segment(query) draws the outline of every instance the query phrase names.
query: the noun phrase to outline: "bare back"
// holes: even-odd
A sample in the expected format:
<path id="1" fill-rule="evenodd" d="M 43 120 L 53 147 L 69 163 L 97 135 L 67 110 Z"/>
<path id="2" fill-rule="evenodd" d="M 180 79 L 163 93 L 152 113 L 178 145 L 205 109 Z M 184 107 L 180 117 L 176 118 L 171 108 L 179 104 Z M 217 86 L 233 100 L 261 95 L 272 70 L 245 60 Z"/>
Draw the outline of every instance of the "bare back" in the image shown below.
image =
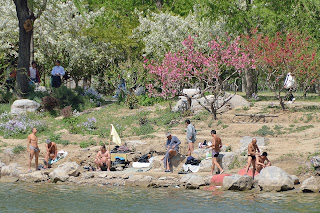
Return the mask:
<path id="1" fill-rule="evenodd" d="M 220 148 L 222 147 L 222 143 L 220 138 L 216 135 L 214 135 L 213 138 L 213 145 L 212 149 L 216 151 L 216 152 L 220 152 Z"/>

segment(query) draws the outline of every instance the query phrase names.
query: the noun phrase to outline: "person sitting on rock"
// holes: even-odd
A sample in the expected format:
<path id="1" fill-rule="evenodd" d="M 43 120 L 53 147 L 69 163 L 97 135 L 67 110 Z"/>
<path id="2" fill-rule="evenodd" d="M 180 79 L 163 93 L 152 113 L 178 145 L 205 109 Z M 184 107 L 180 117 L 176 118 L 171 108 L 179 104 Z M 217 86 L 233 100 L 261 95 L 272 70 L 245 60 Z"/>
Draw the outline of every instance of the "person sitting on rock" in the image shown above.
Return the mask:
<path id="1" fill-rule="evenodd" d="M 253 138 L 251 143 L 248 146 L 248 163 L 246 169 L 246 174 L 244 175 L 247 175 L 249 169 L 251 164 L 252 164 L 253 170 L 253 180 L 254 178 L 256 167 L 256 155 L 259 155 L 260 153 L 260 151 L 257 145 L 257 141 L 256 138 Z"/>
<path id="2" fill-rule="evenodd" d="M 267 152 L 263 152 L 261 156 L 257 156 L 256 166 L 258 174 L 259 172 L 260 174 L 260 171 L 264 168 L 271 166 L 271 163 L 267 157 L 268 153 L 267 155 Z"/>
<path id="3" fill-rule="evenodd" d="M 108 149 L 107 151 L 105 145 L 102 145 L 99 152 L 98 153 L 94 162 L 95 162 L 98 171 L 105 170 L 106 166 L 107 167 L 107 171 L 110 171 L 111 163 L 111 155 Z"/>
<path id="4" fill-rule="evenodd" d="M 47 139 L 45 147 L 46 147 L 47 153 L 46 151 L 45 162 L 45 168 L 50 168 L 53 160 L 54 161 L 55 161 L 57 157 L 57 147 L 56 143 L 53 142 L 49 139 Z"/>
<path id="5" fill-rule="evenodd" d="M 171 162 L 171 158 L 175 156 L 179 151 L 179 146 L 181 143 L 181 142 L 176 136 L 172 136 L 171 133 L 167 133 L 166 135 L 167 139 L 166 145 L 167 151 L 164 158 L 163 157 L 164 162 L 165 172 L 173 172 L 170 170 Z"/>
<path id="6" fill-rule="evenodd" d="M 218 162 L 217 159 L 219 155 L 220 149 L 222 147 L 222 143 L 220 138 L 216 135 L 216 131 L 212 129 L 211 134 L 213 138 L 212 145 L 210 146 L 205 147 L 208 148 L 212 147 L 212 161 L 211 176 L 213 176 L 213 172 L 215 168 L 215 166 L 217 166 L 220 172 L 221 175 L 224 171 Z"/>

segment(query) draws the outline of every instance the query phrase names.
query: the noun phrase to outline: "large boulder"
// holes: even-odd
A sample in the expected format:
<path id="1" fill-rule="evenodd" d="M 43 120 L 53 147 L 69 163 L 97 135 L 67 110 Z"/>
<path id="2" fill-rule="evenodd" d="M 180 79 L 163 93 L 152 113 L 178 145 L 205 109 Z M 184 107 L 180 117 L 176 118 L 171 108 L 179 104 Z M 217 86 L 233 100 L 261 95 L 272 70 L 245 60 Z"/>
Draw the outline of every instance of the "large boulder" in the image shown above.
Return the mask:
<path id="1" fill-rule="evenodd" d="M 216 186 L 222 186 L 224 177 L 229 176 L 231 176 L 231 174 L 220 174 L 218 175 L 214 175 L 211 179 L 211 184 L 215 185 Z"/>
<path id="2" fill-rule="evenodd" d="M 26 114 L 28 112 L 36 112 L 37 110 L 40 106 L 40 104 L 34 101 L 27 99 L 22 99 L 14 101 L 12 105 L 11 106 L 11 114 Z"/>
<path id="3" fill-rule="evenodd" d="M 19 175 L 19 179 L 27 182 L 39 182 L 46 181 L 50 178 L 48 176 L 45 172 L 41 171 L 36 171 L 34 172 L 25 174 L 21 174 Z"/>
<path id="4" fill-rule="evenodd" d="M 236 159 L 236 154 L 232 152 L 220 152 L 217 161 L 218 159 L 218 162 L 224 170 L 228 170 L 231 165 L 233 164 Z M 209 172 L 211 171 L 212 163 L 212 159 L 201 160 L 199 172 Z M 218 168 L 215 168 L 214 172 L 217 172 L 218 170 Z"/>
<path id="5" fill-rule="evenodd" d="M 20 166 L 16 163 L 12 163 L 6 166 L 2 166 L 1 169 L 1 176 L 19 176 L 20 172 L 18 168 Z"/>
<path id="6" fill-rule="evenodd" d="M 201 186 L 209 185 L 211 181 L 210 178 L 211 177 L 205 177 L 194 174 L 185 174 L 180 180 L 180 184 L 186 188 L 189 189 L 199 189 L 200 185 Z"/>
<path id="7" fill-rule="evenodd" d="M 64 182 L 68 180 L 69 176 L 74 176 L 76 177 L 80 174 L 79 169 L 80 171 L 80 166 L 75 162 L 67 162 L 60 165 L 49 174 L 50 178 L 53 183 L 55 183 L 59 181 Z"/>
<path id="8" fill-rule="evenodd" d="M 1 172 L 1 168 L 5 166 L 5 165 L 0 159 L 0 170 Z"/>
<path id="9" fill-rule="evenodd" d="M 192 155 L 194 158 L 198 159 L 202 159 L 206 158 L 206 154 L 207 152 L 211 152 L 211 149 L 204 149 L 198 148 L 200 149 L 195 149 Z"/>
<path id="10" fill-rule="evenodd" d="M 313 177 L 313 176 L 309 178 L 302 182 L 301 188 L 300 188 L 302 192 L 306 193 L 313 192 L 317 192 L 315 193 L 319 192 L 319 185 L 316 179 L 316 178 Z"/>
<path id="11" fill-rule="evenodd" d="M 260 175 L 257 177 L 258 181 L 258 186 L 259 186 L 261 190 L 268 191 L 285 191 L 290 190 L 294 188 L 294 182 L 290 176 L 284 171 L 280 168 L 274 166 L 270 166 L 261 170 Z"/>
<path id="12" fill-rule="evenodd" d="M 263 137 L 258 137 L 244 136 L 240 141 L 241 145 L 240 152 L 243 153 L 241 152 L 246 152 L 248 150 L 248 146 L 252 141 L 253 138 L 256 138 L 257 140 L 257 144 L 259 148 L 263 147 L 267 145 L 267 139 Z"/>
<path id="13" fill-rule="evenodd" d="M 125 184 L 129 186 L 134 186 L 149 187 L 153 185 L 153 183 L 152 183 L 154 178 L 151 176 L 135 175 L 130 175 L 128 179 L 127 178 Z"/>
<path id="14" fill-rule="evenodd" d="M 225 176 L 223 179 L 223 186 L 222 184 L 223 189 L 228 190 L 236 190 L 238 191 L 251 190 L 253 186 L 253 178 L 250 176 L 242 176 L 237 174 L 235 175 L 229 176 Z"/>
<path id="15" fill-rule="evenodd" d="M 315 156 L 313 157 L 312 157 L 311 161 L 312 165 L 316 168 L 320 167 L 320 156 Z"/>

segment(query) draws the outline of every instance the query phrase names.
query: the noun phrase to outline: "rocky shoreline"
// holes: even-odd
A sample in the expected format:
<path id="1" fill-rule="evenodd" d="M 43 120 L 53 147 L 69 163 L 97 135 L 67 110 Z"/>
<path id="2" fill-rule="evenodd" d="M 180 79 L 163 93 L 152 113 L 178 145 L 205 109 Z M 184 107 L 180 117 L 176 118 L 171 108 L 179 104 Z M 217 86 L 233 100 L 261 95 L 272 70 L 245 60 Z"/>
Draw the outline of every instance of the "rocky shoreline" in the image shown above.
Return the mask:
<path id="1" fill-rule="evenodd" d="M 14 163 L 6 165 L 0 162 L 1 171 L 0 176 L 0 182 L 29 182 L 38 183 L 88 185 L 132 186 L 157 188 L 164 187 L 172 187 L 186 189 L 200 189 L 212 191 L 221 190 L 225 190 L 246 191 L 253 190 L 257 192 L 266 192 L 273 191 L 275 192 L 290 191 L 305 193 L 313 192 L 318 194 L 320 186 L 315 177 L 311 177 L 307 179 L 300 184 L 299 180 L 296 176 L 288 174 L 280 168 L 273 166 L 263 169 L 259 175 L 254 179 L 250 176 L 242 176 L 238 174 L 225 174 L 210 176 L 206 173 L 197 173 L 181 174 L 158 172 L 154 171 L 129 173 L 125 171 L 114 171 L 109 172 L 105 171 L 83 171 L 77 162 L 67 162 L 60 164 L 57 168 L 37 171 L 30 173 L 25 173 L 21 172 L 18 164 Z"/>

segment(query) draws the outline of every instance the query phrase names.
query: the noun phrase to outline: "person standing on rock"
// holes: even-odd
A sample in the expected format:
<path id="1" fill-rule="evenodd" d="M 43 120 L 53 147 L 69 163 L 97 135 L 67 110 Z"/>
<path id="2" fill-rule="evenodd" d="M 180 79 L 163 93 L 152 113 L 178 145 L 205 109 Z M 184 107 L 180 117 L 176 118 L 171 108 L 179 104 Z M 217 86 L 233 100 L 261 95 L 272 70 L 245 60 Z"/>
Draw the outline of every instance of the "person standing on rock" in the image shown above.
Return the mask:
<path id="1" fill-rule="evenodd" d="M 54 161 L 57 157 L 57 147 L 56 143 L 53 142 L 49 139 L 47 139 L 46 144 L 46 148 L 47 152 L 45 158 L 45 168 L 49 167 L 49 168 L 51 167 L 51 163 L 48 161 L 50 160 Z"/>
<path id="2" fill-rule="evenodd" d="M 256 169 L 256 155 L 259 155 L 260 153 L 260 151 L 257 145 L 257 141 L 256 138 L 253 138 L 251 143 L 248 146 L 248 163 L 246 169 L 246 174 L 244 175 L 247 175 L 249 169 L 251 164 L 252 164 L 253 170 L 253 180 L 254 178 L 254 177 Z"/>
<path id="3" fill-rule="evenodd" d="M 38 165 L 38 161 L 40 150 L 38 146 L 38 139 L 36 135 L 37 133 L 37 129 L 35 128 L 33 128 L 31 134 L 29 134 L 28 139 L 27 149 L 29 154 L 29 172 L 31 172 L 31 162 L 34 156 L 35 156 L 35 166 L 36 170 L 39 170 Z"/>
<path id="4" fill-rule="evenodd" d="M 196 132 L 195 127 L 191 124 L 190 120 L 186 120 L 185 123 L 185 124 L 187 128 L 187 135 L 188 151 L 188 156 L 191 156 L 193 153 L 194 148 L 194 144 L 196 140 Z"/>
<path id="5" fill-rule="evenodd" d="M 111 155 L 108 149 L 107 151 L 105 145 L 102 145 L 99 152 L 98 153 L 96 157 L 95 161 L 94 161 L 97 167 L 97 170 L 100 171 L 105 168 L 107 167 L 107 171 L 110 171 L 111 163 Z"/>
<path id="6" fill-rule="evenodd" d="M 260 171 L 264 168 L 271 166 L 271 163 L 267 157 L 268 153 L 267 155 L 267 152 L 263 152 L 261 156 L 257 156 L 257 162 L 256 164 L 257 172 L 260 173 Z"/>
<path id="7" fill-rule="evenodd" d="M 57 60 L 54 67 L 51 72 L 52 77 L 51 78 L 52 87 L 57 88 L 59 88 L 61 85 L 61 76 L 62 78 L 65 74 L 65 70 L 64 69 L 61 65 L 61 64 L 59 60 Z"/>
<path id="8" fill-rule="evenodd" d="M 213 138 L 212 145 L 210 146 L 205 147 L 208 148 L 212 147 L 212 161 L 211 174 L 213 177 L 213 172 L 215 168 L 215 166 L 217 166 L 220 172 L 221 175 L 224 171 L 220 165 L 217 160 L 219 155 L 220 149 L 222 147 L 222 143 L 220 138 L 216 135 L 216 130 L 212 130 L 211 133 L 211 134 Z"/>

